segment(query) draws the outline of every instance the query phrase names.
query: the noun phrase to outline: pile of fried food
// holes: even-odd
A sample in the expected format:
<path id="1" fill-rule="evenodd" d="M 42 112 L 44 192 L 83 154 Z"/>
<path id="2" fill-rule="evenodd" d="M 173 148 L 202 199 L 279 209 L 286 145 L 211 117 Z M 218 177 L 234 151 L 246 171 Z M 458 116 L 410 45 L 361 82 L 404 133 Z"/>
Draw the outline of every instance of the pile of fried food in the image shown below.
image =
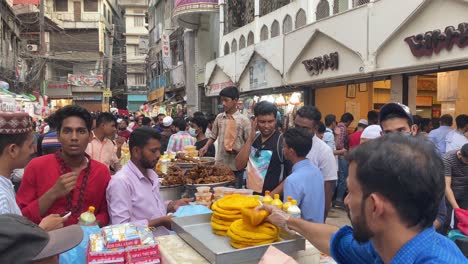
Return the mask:
<path id="1" fill-rule="evenodd" d="M 187 171 L 185 177 L 186 175 L 186 184 L 208 184 L 224 182 L 230 182 L 235 180 L 234 174 L 230 168 L 226 166 L 222 165 L 198 165 L 193 168 Z"/>
<path id="2" fill-rule="evenodd" d="M 277 227 L 264 221 L 268 217 L 268 212 L 264 210 L 255 210 L 255 207 L 259 206 L 260 202 L 256 198 L 234 194 L 226 196 L 215 202 L 212 206 L 213 214 L 211 220 L 211 225 L 215 234 L 229 237 L 231 246 L 238 249 L 248 247 L 267 244 L 279 241 L 279 231 Z"/>
<path id="3" fill-rule="evenodd" d="M 167 171 L 167 174 L 162 173 L 161 171 L 157 171 L 158 176 L 162 178 L 161 186 L 171 186 L 184 185 L 185 183 L 185 178 L 183 170 L 177 166 L 170 166 Z"/>

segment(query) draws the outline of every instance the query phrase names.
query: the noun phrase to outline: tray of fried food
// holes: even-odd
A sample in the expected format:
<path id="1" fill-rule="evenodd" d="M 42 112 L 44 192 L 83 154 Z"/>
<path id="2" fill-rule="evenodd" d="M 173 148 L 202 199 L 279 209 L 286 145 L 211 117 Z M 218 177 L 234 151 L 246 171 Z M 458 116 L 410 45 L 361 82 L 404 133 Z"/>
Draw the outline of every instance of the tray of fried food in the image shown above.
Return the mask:
<path id="1" fill-rule="evenodd" d="M 185 175 L 186 177 L 186 184 L 191 185 L 213 185 L 225 184 L 234 181 L 235 179 L 234 173 L 232 171 L 229 167 L 222 165 L 201 165 L 199 164 L 193 168 L 188 170 Z"/>
<path id="2" fill-rule="evenodd" d="M 175 165 L 169 167 L 166 174 L 162 173 L 161 171 L 157 171 L 157 173 L 160 178 L 160 185 L 163 187 L 169 187 L 180 186 L 185 184 L 185 178 L 183 170 L 179 167 Z"/>
<path id="3" fill-rule="evenodd" d="M 189 155 L 189 153 L 185 151 L 181 151 L 176 154 L 176 158 L 174 162 L 176 164 L 180 167 L 183 168 L 192 168 L 196 166 L 197 165 L 214 165 L 215 161 L 216 160 L 212 157 L 200 157 L 192 155 Z"/>

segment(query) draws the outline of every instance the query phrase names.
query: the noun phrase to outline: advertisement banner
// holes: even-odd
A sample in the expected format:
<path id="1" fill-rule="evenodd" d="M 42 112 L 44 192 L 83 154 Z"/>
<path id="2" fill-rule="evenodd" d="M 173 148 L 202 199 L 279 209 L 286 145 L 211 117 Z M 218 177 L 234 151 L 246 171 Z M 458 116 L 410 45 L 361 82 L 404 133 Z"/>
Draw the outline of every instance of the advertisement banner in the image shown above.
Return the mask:
<path id="1" fill-rule="evenodd" d="M 163 67 L 164 69 L 168 69 L 172 68 L 171 54 L 170 47 L 170 39 L 169 37 L 165 32 L 162 36 L 161 40 L 162 42 L 162 53 Z"/>
<path id="2" fill-rule="evenodd" d="M 165 88 L 163 87 L 161 87 L 153 91 L 148 94 L 148 101 L 153 101 L 162 102 L 164 99 L 164 94 Z"/>
<path id="3" fill-rule="evenodd" d="M 103 86 L 103 75 L 84 75 L 68 74 L 68 84 L 76 86 L 84 86 L 95 87 L 99 87 Z"/>
<path id="4" fill-rule="evenodd" d="M 204 9 L 216 7 L 218 6 L 218 0 L 176 0 L 174 8 L 175 8 L 175 13 L 181 11 L 189 9 L 197 9 L 201 8 Z"/>

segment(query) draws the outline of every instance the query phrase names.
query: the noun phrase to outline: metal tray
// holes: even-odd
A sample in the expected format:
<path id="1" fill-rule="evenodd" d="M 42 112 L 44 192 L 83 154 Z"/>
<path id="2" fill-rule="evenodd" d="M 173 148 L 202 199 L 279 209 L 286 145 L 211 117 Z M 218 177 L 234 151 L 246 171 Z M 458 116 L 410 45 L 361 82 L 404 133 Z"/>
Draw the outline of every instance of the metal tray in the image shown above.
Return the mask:
<path id="1" fill-rule="evenodd" d="M 300 250 L 305 250 L 305 240 L 303 237 L 296 235 L 275 243 L 241 249 L 234 249 L 229 243 L 229 238 L 220 236 L 213 234 L 210 222 L 212 213 L 185 217 L 172 218 L 172 228 L 177 234 L 211 263 L 231 264 L 235 264 L 252 261 L 259 261 L 269 246 L 273 245 L 287 254 L 291 254 Z"/>

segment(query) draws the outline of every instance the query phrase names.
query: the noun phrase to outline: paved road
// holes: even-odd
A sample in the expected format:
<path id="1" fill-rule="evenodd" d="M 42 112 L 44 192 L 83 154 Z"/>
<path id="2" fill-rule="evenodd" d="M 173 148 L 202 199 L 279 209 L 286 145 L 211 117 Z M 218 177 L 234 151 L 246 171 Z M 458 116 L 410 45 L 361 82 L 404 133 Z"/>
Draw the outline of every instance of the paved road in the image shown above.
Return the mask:
<path id="1" fill-rule="evenodd" d="M 328 216 L 326 220 L 326 223 L 340 227 L 344 226 L 345 225 L 350 225 L 350 221 L 348 217 L 346 212 L 342 209 L 336 208 L 331 208 L 331 209 Z"/>

